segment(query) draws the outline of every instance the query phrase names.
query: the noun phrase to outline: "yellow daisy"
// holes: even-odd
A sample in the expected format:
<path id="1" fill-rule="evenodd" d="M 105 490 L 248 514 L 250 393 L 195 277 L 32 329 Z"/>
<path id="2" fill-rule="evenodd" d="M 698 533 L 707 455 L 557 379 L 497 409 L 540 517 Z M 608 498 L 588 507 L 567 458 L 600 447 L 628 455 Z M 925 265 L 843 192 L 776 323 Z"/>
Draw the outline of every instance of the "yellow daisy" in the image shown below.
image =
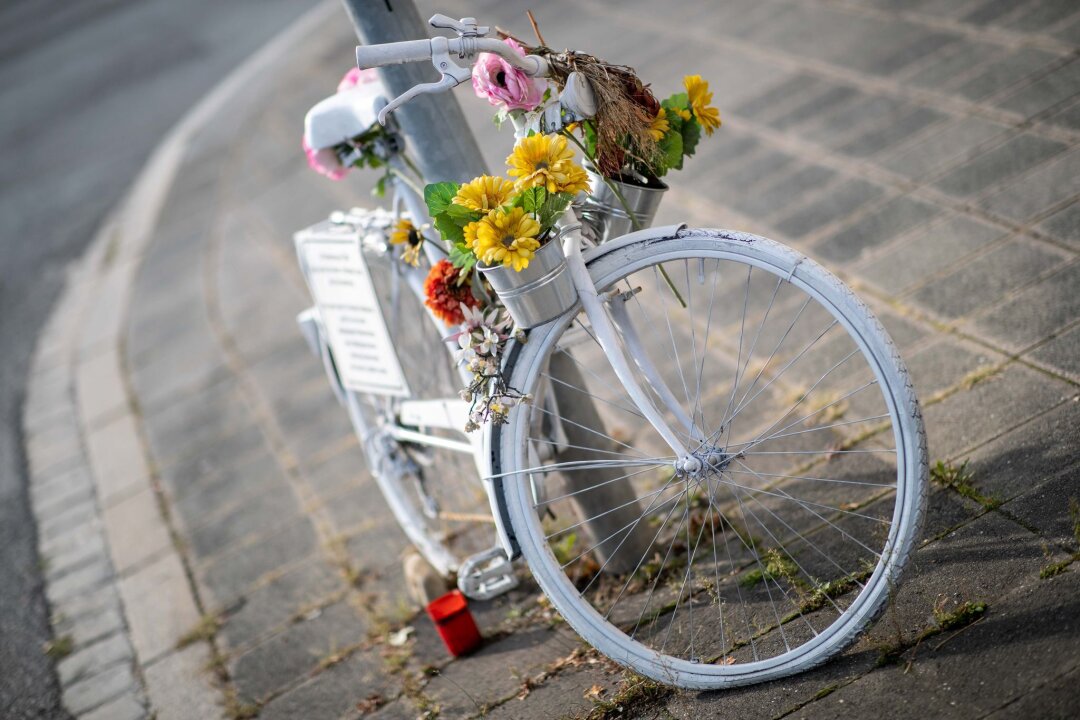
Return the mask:
<path id="1" fill-rule="evenodd" d="M 584 173 L 578 165 L 573 162 L 574 152 L 568 146 L 566 137 L 559 135 L 536 135 L 520 139 L 512 154 L 507 158 L 508 174 L 517 178 L 515 188 L 519 191 L 533 187 L 544 187 L 550 192 L 578 192 L 587 186 Z"/>
<path id="2" fill-rule="evenodd" d="M 464 226 L 463 230 L 464 236 L 464 241 L 467 248 L 471 250 L 474 249 L 477 238 L 477 230 L 480 224 L 479 220 L 474 222 L 471 222 Z"/>
<path id="3" fill-rule="evenodd" d="M 418 266 L 421 249 L 424 241 L 424 236 L 411 221 L 403 218 L 396 223 L 389 236 L 389 240 L 392 245 L 404 245 L 401 257 L 403 261 L 414 267 Z"/>
<path id="4" fill-rule="evenodd" d="M 589 178 L 584 168 L 575 163 L 571 163 L 570 168 L 566 173 L 567 177 L 559 191 L 574 194 L 590 189 Z"/>
<path id="5" fill-rule="evenodd" d="M 721 124 L 718 110 L 710 105 L 713 96 L 708 87 L 708 83 L 702 79 L 700 75 L 684 76 L 684 82 L 693 114 L 705 130 L 707 135 L 711 135 Z"/>
<path id="6" fill-rule="evenodd" d="M 539 223 L 518 206 L 508 211 L 501 209 L 494 210 L 478 223 L 474 252 L 486 265 L 497 265 L 512 266 L 515 271 L 520 271 L 526 268 L 540 245 L 536 237 L 540 230 Z"/>
<path id="7" fill-rule="evenodd" d="M 661 141 L 670 128 L 669 122 L 666 116 L 666 110 L 661 107 L 658 113 L 651 122 L 649 130 L 653 140 L 657 142 Z"/>
<path id="8" fill-rule="evenodd" d="M 462 185 L 453 199 L 453 203 L 475 211 L 486 212 L 506 204 L 510 200 L 513 190 L 513 183 L 501 177 L 483 175 L 467 183 Z"/>

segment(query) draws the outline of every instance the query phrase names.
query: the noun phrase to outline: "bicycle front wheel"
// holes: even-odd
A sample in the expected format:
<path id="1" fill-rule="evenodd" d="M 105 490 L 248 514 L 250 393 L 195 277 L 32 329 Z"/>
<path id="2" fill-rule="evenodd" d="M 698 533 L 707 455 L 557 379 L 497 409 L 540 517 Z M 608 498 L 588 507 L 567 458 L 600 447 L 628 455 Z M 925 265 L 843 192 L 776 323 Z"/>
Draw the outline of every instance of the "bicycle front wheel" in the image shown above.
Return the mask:
<path id="1" fill-rule="evenodd" d="M 493 434 L 493 472 L 502 486 L 514 535 L 538 582 L 567 622 L 600 652 L 650 678 L 680 687 L 710 689 L 764 681 L 812 668 L 847 646 L 881 610 L 916 542 L 925 500 L 927 460 L 920 412 L 904 364 L 880 323 L 843 283 L 815 263 L 776 242 L 746 234 L 707 230 L 681 230 L 668 237 L 647 238 L 601 251 L 588 266 L 641 383 L 695 460 L 682 464 L 639 412 L 606 361 L 588 319 L 576 309 L 530 335 L 526 343 L 513 348 L 506 365 L 512 386 L 534 397 Z"/>

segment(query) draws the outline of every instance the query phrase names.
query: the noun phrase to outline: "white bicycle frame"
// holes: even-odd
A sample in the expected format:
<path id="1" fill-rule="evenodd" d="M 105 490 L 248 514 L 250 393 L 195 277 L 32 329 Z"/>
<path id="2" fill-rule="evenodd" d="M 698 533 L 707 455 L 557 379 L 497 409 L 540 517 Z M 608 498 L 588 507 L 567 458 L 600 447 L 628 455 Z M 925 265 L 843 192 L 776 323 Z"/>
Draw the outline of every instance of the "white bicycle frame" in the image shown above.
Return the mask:
<path id="1" fill-rule="evenodd" d="M 492 474 L 490 464 L 491 429 L 486 428 L 480 435 L 467 435 L 465 440 L 455 440 L 410 428 L 462 431 L 468 417 L 469 404 L 457 398 L 395 401 L 396 422 L 375 427 L 365 415 L 358 394 L 341 387 L 323 342 L 323 361 L 364 445 L 376 479 L 407 536 L 441 573 L 464 572 L 459 562 L 443 545 L 433 543 L 391 481 L 407 468 L 382 466 L 402 460 L 395 456 L 394 444 L 402 442 L 471 454 L 488 495 L 499 541 L 507 559 L 514 560 L 520 553 L 510 531 L 500 487 L 503 478 Z M 622 293 L 598 293 L 589 275 L 583 248 L 581 225 L 571 208 L 558 221 L 568 268 L 591 329 L 613 369 L 639 411 L 672 448 L 677 472 L 693 472 L 701 468 L 701 461 L 692 454 L 649 397 L 631 367 L 631 357 L 639 373 L 673 415 L 687 437 L 699 443 L 704 440 L 654 366 L 624 307 L 627 297 Z M 449 59 L 451 54 L 473 58 L 478 51 L 495 52 L 532 75 L 547 75 L 548 64 L 538 56 L 518 56 L 500 41 L 467 34 L 457 39 L 442 38 L 357 47 L 358 64 L 361 68 L 431 59 L 444 76 L 440 82 L 417 86 L 387 104 L 378 114 L 383 123 L 389 113 L 419 93 L 448 91 L 472 74 Z M 575 87 L 554 102 L 530 125 L 515 126 L 517 136 L 559 123 L 563 105 L 580 116 L 588 112 L 591 101 L 588 90 Z M 427 217 L 427 207 L 415 191 L 395 175 L 393 182 L 396 204 L 399 199 L 415 221 Z M 676 228 L 668 227 L 634 233 L 589 251 L 590 258 L 644 235 L 670 235 Z M 422 303 L 424 272 L 405 266 L 400 272 L 410 290 Z M 431 264 L 441 259 L 430 238 L 423 249 Z M 474 568 L 493 558 L 491 551 L 469 559 Z M 407 173 L 401 158 L 392 157 L 389 162 L 396 173 Z M 458 367 L 464 384 L 472 378 L 466 369 Z"/>

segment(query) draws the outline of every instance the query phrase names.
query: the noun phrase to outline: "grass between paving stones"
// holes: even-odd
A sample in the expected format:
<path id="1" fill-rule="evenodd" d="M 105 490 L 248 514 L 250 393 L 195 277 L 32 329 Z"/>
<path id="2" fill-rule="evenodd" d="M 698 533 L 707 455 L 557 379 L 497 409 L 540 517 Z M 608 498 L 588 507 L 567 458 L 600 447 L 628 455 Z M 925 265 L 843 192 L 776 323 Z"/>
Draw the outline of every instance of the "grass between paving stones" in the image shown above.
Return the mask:
<path id="1" fill-rule="evenodd" d="M 939 648 L 958 632 L 982 619 L 988 611 L 989 607 L 985 602 L 973 601 L 953 602 L 950 608 L 948 599 L 942 596 L 934 605 L 932 622 L 921 630 L 912 642 L 899 639 L 894 643 L 879 646 L 879 656 L 875 666 L 881 667 L 899 662 L 901 656 L 910 649 L 913 651 L 905 670 L 909 669 L 913 663 L 919 646 L 925 641 L 940 634 L 952 631 L 958 631 L 934 647 L 934 651 Z"/>
<path id="2" fill-rule="evenodd" d="M 203 615 L 191 629 L 182 635 L 176 644 L 176 649 L 181 649 L 200 641 L 209 641 L 213 639 L 222 626 L 222 621 L 220 615 L 213 613 L 208 613 Z"/>
<path id="3" fill-rule="evenodd" d="M 636 674 L 631 671 L 626 671 L 621 687 L 610 698 L 602 699 L 596 698 L 594 708 L 584 716 L 584 720 L 613 720 L 620 717 L 630 708 L 639 711 L 657 707 L 674 693 L 674 689 L 651 679 Z"/>
<path id="4" fill-rule="evenodd" d="M 1080 559 L 1080 550 L 1072 553 L 1062 561 L 1048 564 L 1041 569 L 1039 575 L 1040 579 L 1048 579 L 1064 573 L 1072 563 Z M 1080 502 L 1076 497 L 1069 497 L 1068 513 L 1073 523 L 1073 534 L 1075 546 L 1080 549 Z M 1043 550 L 1048 560 L 1052 554 L 1048 546 L 1044 544 Z"/>
<path id="5" fill-rule="evenodd" d="M 932 483 L 955 492 L 978 503 L 989 510 L 997 509 L 1004 502 L 999 497 L 992 495 L 987 496 L 979 492 L 972 484 L 973 475 L 968 469 L 969 461 L 965 460 L 958 466 L 950 462 L 939 461 L 930 468 L 930 479 Z"/>
<path id="6" fill-rule="evenodd" d="M 71 634 L 63 634 L 43 644 L 43 651 L 45 655 L 55 662 L 59 661 L 71 654 L 74 648 L 74 642 Z"/>

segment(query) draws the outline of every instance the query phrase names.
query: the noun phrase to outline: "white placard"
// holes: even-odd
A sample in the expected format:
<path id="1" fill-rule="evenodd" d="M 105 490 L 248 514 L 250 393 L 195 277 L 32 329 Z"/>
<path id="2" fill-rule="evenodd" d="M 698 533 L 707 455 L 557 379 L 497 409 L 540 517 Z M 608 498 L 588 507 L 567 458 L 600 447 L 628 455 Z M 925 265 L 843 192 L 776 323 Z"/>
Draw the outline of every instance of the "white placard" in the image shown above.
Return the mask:
<path id="1" fill-rule="evenodd" d="M 347 389 L 366 393 L 406 397 L 411 394 L 383 316 L 367 265 L 359 248 L 358 233 L 346 227 L 321 224 L 296 234 L 296 243 L 302 266 L 325 329 L 342 384 Z"/>

